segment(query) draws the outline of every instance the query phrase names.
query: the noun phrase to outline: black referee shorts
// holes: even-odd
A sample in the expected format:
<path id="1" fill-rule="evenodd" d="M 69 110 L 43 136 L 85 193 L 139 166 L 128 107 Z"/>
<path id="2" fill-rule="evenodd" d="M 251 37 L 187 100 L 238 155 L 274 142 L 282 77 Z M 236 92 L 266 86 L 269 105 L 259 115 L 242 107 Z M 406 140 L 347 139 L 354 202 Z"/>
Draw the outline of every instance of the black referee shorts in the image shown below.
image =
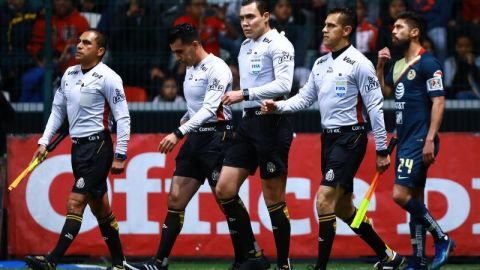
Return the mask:
<path id="1" fill-rule="evenodd" d="M 229 125 L 213 126 L 202 126 L 197 132 L 193 132 L 188 135 L 176 158 L 176 168 L 174 172 L 174 176 L 179 176 L 193 178 L 203 184 L 207 177 L 210 186 L 216 186 L 222 166 L 223 160 L 233 135 L 231 126 Z"/>
<path id="2" fill-rule="evenodd" d="M 321 185 L 336 187 L 339 185 L 344 188 L 347 193 L 353 192 L 353 179 L 365 155 L 368 139 L 366 131 L 363 130 L 359 131 L 354 131 L 334 133 L 323 133 L 321 138 L 322 144 L 321 156 L 322 160 L 322 173 L 323 177 Z"/>
<path id="3" fill-rule="evenodd" d="M 236 136 L 227 154 L 223 165 L 238 168 L 247 168 L 252 176 L 255 172 L 257 167 L 260 167 L 260 175 L 262 179 L 269 179 L 288 172 L 288 155 L 293 137 L 293 129 L 289 115 L 279 115 L 275 114 L 263 115 L 258 114 L 259 109 L 255 109 L 247 112 L 241 123 Z"/>
<path id="4" fill-rule="evenodd" d="M 94 135 L 82 138 L 72 138 L 73 143 L 72 146 L 71 157 L 73 172 L 75 178 L 75 182 L 71 192 L 85 194 L 91 194 L 93 197 L 98 198 L 102 197 L 107 190 L 107 185 L 106 180 L 110 170 L 113 160 L 113 144 L 109 133 L 103 132 Z"/>

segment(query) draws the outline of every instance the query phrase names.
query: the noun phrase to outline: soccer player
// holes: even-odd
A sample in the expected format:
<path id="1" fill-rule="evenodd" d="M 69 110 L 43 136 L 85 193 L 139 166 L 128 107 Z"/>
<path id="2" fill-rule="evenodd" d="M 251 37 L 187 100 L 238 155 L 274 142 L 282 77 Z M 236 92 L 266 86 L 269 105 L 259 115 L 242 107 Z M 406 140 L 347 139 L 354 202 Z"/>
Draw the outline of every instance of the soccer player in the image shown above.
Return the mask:
<path id="1" fill-rule="evenodd" d="M 78 64 L 67 69 L 62 77 L 61 84 L 55 95 L 51 113 L 42 137 L 38 141 L 39 146 L 34 154 L 34 158 L 43 156 L 50 141 L 63 122 L 68 116 L 69 132 L 73 142 L 71 152 L 73 173 L 76 181 L 68 198 L 66 220 L 55 248 L 48 256 L 26 256 L 25 260 L 29 267 L 36 270 L 44 270 L 55 269 L 57 264 L 77 235 L 80 229 L 85 208 L 88 204 L 98 221 L 101 232 L 112 256 L 112 269 L 124 269 L 124 258 L 119 237 L 118 224 L 109 204 L 106 181 L 109 171 L 115 174 L 123 172 L 125 167 L 127 147 L 130 135 L 130 118 L 121 78 L 111 69 L 101 62 L 106 50 L 106 39 L 103 34 L 95 30 L 88 30 L 80 35 L 76 48 L 75 59 Z M 117 143 L 114 155 L 112 140 L 110 134 L 112 115 L 117 124 Z"/>
<path id="2" fill-rule="evenodd" d="M 181 24 L 174 27 L 169 34 L 169 41 L 170 47 L 178 61 L 187 66 L 184 87 L 185 96 L 188 111 L 180 121 L 180 126 L 160 141 L 158 148 L 161 153 L 170 153 L 184 136 L 188 135 L 176 158 L 176 167 L 170 189 L 168 200 L 168 211 L 162 229 L 161 241 L 156 256 L 149 261 L 142 263 L 131 263 L 126 266 L 130 269 L 163 270 L 168 269 L 168 258 L 175 242 L 182 228 L 186 206 L 207 178 L 213 191 L 216 184 L 222 164 L 225 151 L 229 144 L 228 142 L 232 136 L 232 114 L 230 106 L 224 106 L 221 101 L 222 94 L 231 91 L 232 75 L 226 63 L 215 55 L 206 52 L 200 42 L 198 31 L 189 24 Z M 235 269 L 248 253 L 240 248 L 242 239 L 232 234 L 232 239 L 237 260 L 231 268 Z M 252 232 L 249 239 L 253 239 L 252 245 L 255 240 Z M 243 204 L 238 197 L 238 202 Z"/>
<path id="3" fill-rule="evenodd" d="M 364 107 L 369 116 L 376 145 L 376 167 L 378 172 L 383 173 L 389 166 L 390 162 L 386 142 L 387 136 L 384 124 L 382 92 L 372 63 L 352 45 L 350 39 L 356 24 L 355 11 L 347 8 L 337 8 L 329 11 L 323 30 L 324 36 L 323 42 L 331 52 L 316 60 L 306 85 L 296 95 L 285 101 L 264 100 L 262 108 L 263 113 L 289 113 L 305 109 L 318 100 L 321 117 L 321 124 L 323 129 L 321 157 L 323 178 L 316 197 L 316 204 L 319 222 L 318 255 L 314 270 L 326 270 L 335 235 L 337 216 L 350 226 L 356 213 L 352 198 L 354 177 L 364 157 L 368 140 L 366 129 L 366 117 L 362 112 Z M 380 261 L 375 264 L 375 269 L 399 269 L 405 259 L 387 246 L 374 230 L 369 220 L 366 216 L 358 229 L 351 229 L 358 235 L 374 250 Z"/>
<path id="4" fill-rule="evenodd" d="M 260 109 L 262 99 L 282 99 L 290 93 L 293 78 L 294 64 L 294 48 L 287 38 L 269 26 L 269 15 L 265 1 L 255 0 L 246 0 L 241 3 L 240 14 L 241 26 L 247 39 L 242 43 L 239 54 L 240 85 L 243 90 L 227 92 L 222 98 L 223 104 L 228 105 L 243 101 L 244 112 L 242 120 L 235 139 L 227 153 L 216 190 L 217 195 L 224 208 L 227 220 L 231 220 L 231 229 L 239 234 L 244 238 L 251 234 L 250 218 L 247 211 L 238 200 L 239 189 L 247 177 L 254 174 L 259 166 L 264 199 L 270 215 L 277 252 L 277 269 L 291 269 L 289 260 L 290 226 L 289 216 L 285 198 L 285 193 L 288 164 L 288 155 L 293 135 L 293 131 L 289 117 L 280 115 L 262 115 Z M 246 269 L 262 269 L 259 265 L 255 268 L 256 259 L 255 248 L 247 242 L 245 248 L 251 251 L 251 258 L 242 267 Z"/>
<path id="5" fill-rule="evenodd" d="M 409 269 L 427 269 L 427 262 L 425 254 L 426 229 L 432 234 L 435 244 L 435 255 L 432 265 L 432 269 L 439 269 L 446 261 L 455 244 L 453 240 L 444 232 L 427 209 L 424 203 L 424 192 L 428 168 L 434 161 L 439 149 L 438 131 L 441 124 L 444 108 L 444 91 L 442 79 L 443 74 L 441 64 L 429 53 L 422 48 L 420 41 L 424 28 L 421 19 L 415 14 L 411 12 L 406 12 L 399 15 L 394 25 L 392 33 L 392 44 L 404 51 L 404 57 L 396 62 L 386 77 L 384 79 L 384 63 L 391 58 L 389 49 L 385 48 L 378 52 L 379 58 L 377 66 L 377 75 L 386 96 L 390 95 L 393 86 L 395 90 L 396 124 L 398 140 L 399 138 L 396 160 L 396 178 L 393 193 L 394 201 L 412 215 L 409 223 L 413 250 L 413 259 L 409 264 Z"/>

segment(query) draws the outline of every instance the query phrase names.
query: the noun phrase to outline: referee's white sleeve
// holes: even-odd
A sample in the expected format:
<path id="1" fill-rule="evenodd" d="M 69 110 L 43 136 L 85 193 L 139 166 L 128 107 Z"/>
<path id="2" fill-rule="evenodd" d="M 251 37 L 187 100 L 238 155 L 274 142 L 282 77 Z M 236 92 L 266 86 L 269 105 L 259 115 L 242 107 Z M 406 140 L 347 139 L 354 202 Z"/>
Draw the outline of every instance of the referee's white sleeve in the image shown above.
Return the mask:
<path id="1" fill-rule="evenodd" d="M 299 111 L 306 108 L 310 107 L 318 98 L 317 89 L 315 85 L 314 76 L 314 72 L 312 71 L 309 76 L 307 83 L 302 87 L 296 95 L 284 101 L 279 101 L 276 103 L 277 111 L 282 113 L 287 112 L 287 113 Z"/>
<path id="2" fill-rule="evenodd" d="M 377 151 L 387 149 L 387 135 L 385 127 L 383 107 L 383 97 L 378 79 L 375 73 L 375 70 L 372 63 L 370 61 L 356 65 L 357 71 L 357 85 L 360 92 L 370 120 L 375 141 Z"/>
<path id="3" fill-rule="evenodd" d="M 52 110 L 42 137 L 39 139 L 38 144 L 47 146 L 52 138 L 55 134 L 62 124 L 67 114 L 66 104 L 66 100 L 63 88 L 62 87 L 65 82 L 62 77 L 61 86 L 57 90 L 55 94 L 52 106 Z"/>

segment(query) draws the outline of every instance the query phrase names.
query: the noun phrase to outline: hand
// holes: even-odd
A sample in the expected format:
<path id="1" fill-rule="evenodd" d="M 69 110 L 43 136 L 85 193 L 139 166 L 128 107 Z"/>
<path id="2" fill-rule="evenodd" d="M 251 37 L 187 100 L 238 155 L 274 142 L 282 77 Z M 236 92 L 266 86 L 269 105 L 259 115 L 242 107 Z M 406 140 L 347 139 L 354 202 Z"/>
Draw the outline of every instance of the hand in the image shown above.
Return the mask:
<path id="1" fill-rule="evenodd" d="M 377 155 L 376 158 L 376 165 L 377 171 L 381 174 L 387 170 L 390 164 L 390 157 L 389 155 L 385 156 Z"/>
<path id="2" fill-rule="evenodd" d="M 114 159 L 112 164 L 111 171 L 112 174 L 119 174 L 123 172 L 125 167 L 126 162 L 127 161 L 123 160 Z"/>
<path id="3" fill-rule="evenodd" d="M 264 114 L 272 113 L 276 111 L 277 109 L 276 102 L 274 100 L 270 99 L 269 100 L 265 100 L 262 102 L 261 111 Z"/>
<path id="4" fill-rule="evenodd" d="M 224 105 L 231 105 L 243 101 L 243 92 L 239 90 L 234 90 L 236 91 L 230 91 L 224 94 L 221 99 Z"/>
<path id="5" fill-rule="evenodd" d="M 385 47 L 379 51 L 378 54 L 378 59 L 377 66 L 385 64 L 386 61 L 391 59 L 391 55 L 389 49 L 386 47 Z"/>
<path id="6" fill-rule="evenodd" d="M 435 162 L 434 145 L 434 141 L 432 140 L 426 140 L 425 143 L 423 150 L 423 161 L 426 166 L 428 166 L 434 163 Z"/>
<path id="7" fill-rule="evenodd" d="M 176 144 L 180 141 L 174 133 L 170 133 L 170 134 L 163 138 L 161 142 L 159 143 L 158 150 L 159 151 L 162 153 L 168 153 L 172 151 Z"/>
<path id="8" fill-rule="evenodd" d="M 37 158 L 37 157 L 39 158 L 39 162 L 42 162 L 46 157 L 47 156 L 46 153 L 47 152 L 46 147 L 45 145 L 39 145 L 37 149 L 34 153 L 31 162 Z"/>

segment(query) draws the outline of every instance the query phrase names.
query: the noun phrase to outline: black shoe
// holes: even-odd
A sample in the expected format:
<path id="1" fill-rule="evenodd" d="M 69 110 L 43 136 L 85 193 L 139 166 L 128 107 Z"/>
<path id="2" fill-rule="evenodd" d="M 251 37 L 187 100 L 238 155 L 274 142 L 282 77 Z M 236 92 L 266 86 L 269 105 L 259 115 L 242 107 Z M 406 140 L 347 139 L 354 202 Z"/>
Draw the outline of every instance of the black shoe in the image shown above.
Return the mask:
<path id="1" fill-rule="evenodd" d="M 167 263 L 163 264 L 155 258 L 151 258 L 151 259 L 145 262 L 139 262 L 135 263 L 131 262 L 127 263 L 128 262 L 124 262 L 125 269 L 130 270 L 168 270 L 168 265 Z"/>
<path id="2" fill-rule="evenodd" d="M 375 264 L 374 267 L 375 268 L 379 270 L 397 270 L 406 262 L 405 258 L 399 255 L 394 251 L 391 252 L 393 252 L 392 256 L 385 260 L 380 261 Z"/>
<path id="3" fill-rule="evenodd" d="M 237 261 L 236 261 L 227 269 L 230 270 L 239 270 L 242 263 Z"/>
<path id="4" fill-rule="evenodd" d="M 265 270 L 270 268 L 270 263 L 263 253 L 262 251 L 257 257 L 253 257 L 249 258 L 245 261 L 240 264 L 239 268 L 236 269 L 240 270 Z"/>
<path id="5" fill-rule="evenodd" d="M 30 256 L 30 255 L 25 257 L 25 261 L 28 267 L 34 270 L 55 270 L 56 268 L 56 263 L 52 263 L 47 260 L 46 257 L 42 256 Z"/>

